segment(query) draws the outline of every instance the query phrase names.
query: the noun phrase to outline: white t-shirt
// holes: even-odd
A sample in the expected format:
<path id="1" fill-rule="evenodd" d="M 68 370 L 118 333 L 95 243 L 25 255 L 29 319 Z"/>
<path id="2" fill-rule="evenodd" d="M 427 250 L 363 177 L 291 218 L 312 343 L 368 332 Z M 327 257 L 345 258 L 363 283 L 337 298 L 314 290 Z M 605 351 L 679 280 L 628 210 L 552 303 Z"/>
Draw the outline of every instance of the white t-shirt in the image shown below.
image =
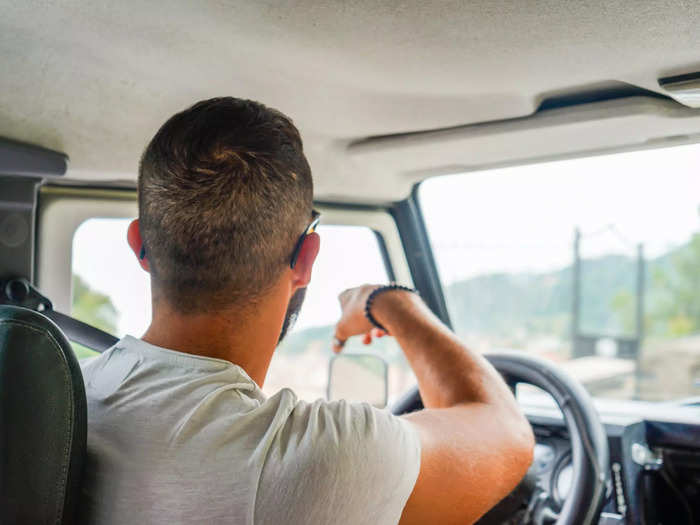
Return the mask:
<path id="1" fill-rule="evenodd" d="M 420 467 L 420 445 L 416 430 L 408 422 L 369 405 L 320 401 L 310 403 L 298 400 L 292 390 L 284 389 L 268 399 L 241 368 L 224 360 L 196 356 L 160 348 L 128 336 L 103 354 L 82 363 L 88 403 L 88 454 L 81 507 L 87 522 L 100 524 L 193 523 L 278 524 L 396 524 L 415 483 Z"/>

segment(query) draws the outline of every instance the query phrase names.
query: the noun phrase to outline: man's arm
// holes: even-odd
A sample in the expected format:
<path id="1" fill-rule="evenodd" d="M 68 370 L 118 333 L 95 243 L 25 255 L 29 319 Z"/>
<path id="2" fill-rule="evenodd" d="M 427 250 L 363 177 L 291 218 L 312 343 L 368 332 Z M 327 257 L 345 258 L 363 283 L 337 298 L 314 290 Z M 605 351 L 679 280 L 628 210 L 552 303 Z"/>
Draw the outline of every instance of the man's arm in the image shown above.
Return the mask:
<path id="1" fill-rule="evenodd" d="M 409 292 L 392 290 L 378 294 L 372 305 L 372 314 L 399 343 L 416 375 L 425 410 L 404 416 L 418 431 L 421 443 L 421 464 L 419 476 L 402 515 L 401 524 L 442 523 L 468 523 L 476 520 L 510 492 L 525 474 L 531 462 L 534 442 L 531 427 L 520 411 L 515 399 L 498 373 L 483 357 L 464 346 L 449 329 L 436 318 L 419 297 Z M 336 338 L 342 342 L 354 335 L 365 335 L 365 342 L 371 340 L 372 327 L 363 314 L 367 297 L 377 286 L 367 285 L 343 292 L 340 298 L 343 314 L 336 328 Z"/>

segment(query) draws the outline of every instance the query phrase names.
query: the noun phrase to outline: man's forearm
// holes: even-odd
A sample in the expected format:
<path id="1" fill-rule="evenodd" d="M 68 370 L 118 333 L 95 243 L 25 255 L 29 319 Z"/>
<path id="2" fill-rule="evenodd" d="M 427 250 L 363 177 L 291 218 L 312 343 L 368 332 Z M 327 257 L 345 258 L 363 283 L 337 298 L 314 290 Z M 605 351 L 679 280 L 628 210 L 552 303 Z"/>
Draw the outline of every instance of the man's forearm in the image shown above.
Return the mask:
<path id="1" fill-rule="evenodd" d="M 389 291 L 378 295 L 373 303 L 372 313 L 397 341 L 403 350 L 416 375 L 425 408 L 445 408 L 464 403 L 479 403 L 515 405 L 513 397 L 498 373 L 482 356 L 468 349 L 428 308 L 420 298 L 409 292 L 401 291 Z"/>
<path id="2" fill-rule="evenodd" d="M 469 350 L 429 310 L 418 296 L 410 292 L 386 289 L 374 296 L 370 306 L 372 315 L 400 344 L 416 375 L 425 410 L 420 410 L 404 416 L 404 420 L 416 430 L 421 444 L 420 473 L 401 518 L 401 524 L 473 522 L 512 490 L 525 473 L 531 462 L 534 441 L 531 428 L 519 410 L 514 398 L 496 370 L 480 355 Z M 342 292 L 340 296 L 342 315 L 336 327 L 334 349 L 341 352 L 344 341 L 355 335 L 364 335 L 366 344 L 372 340 L 371 325 L 364 313 L 368 297 L 377 289 L 377 285 L 365 285 Z"/>

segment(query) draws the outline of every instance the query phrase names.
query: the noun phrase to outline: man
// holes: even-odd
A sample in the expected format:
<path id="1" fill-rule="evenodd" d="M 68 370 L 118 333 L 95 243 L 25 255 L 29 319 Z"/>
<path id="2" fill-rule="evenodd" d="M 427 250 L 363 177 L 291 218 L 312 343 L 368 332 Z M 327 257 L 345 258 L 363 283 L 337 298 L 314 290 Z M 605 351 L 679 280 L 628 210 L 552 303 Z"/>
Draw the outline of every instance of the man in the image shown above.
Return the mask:
<path id="1" fill-rule="evenodd" d="M 83 505 L 88 521 L 98 523 L 384 524 L 465 523 L 476 519 L 514 488 L 529 466 L 533 444 L 531 429 L 499 375 L 483 358 L 467 349 L 411 291 L 368 284 L 341 294 L 342 317 L 336 327 L 335 350 L 340 351 L 348 337 L 391 335 L 397 339 L 415 372 L 426 409 L 402 418 L 364 404 L 300 401 L 287 388 L 267 399 L 260 390 L 275 348 L 298 313 L 321 241 L 313 231 L 312 180 L 298 131 L 285 115 L 252 101 L 220 97 L 199 103 L 169 119 L 146 147 L 139 169 L 139 217 L 128 228 L 128 242 L 152 282 L 152 323 L 140 340 L 129 336 L 83 366 L 88 402 L 88 462 Z"/>

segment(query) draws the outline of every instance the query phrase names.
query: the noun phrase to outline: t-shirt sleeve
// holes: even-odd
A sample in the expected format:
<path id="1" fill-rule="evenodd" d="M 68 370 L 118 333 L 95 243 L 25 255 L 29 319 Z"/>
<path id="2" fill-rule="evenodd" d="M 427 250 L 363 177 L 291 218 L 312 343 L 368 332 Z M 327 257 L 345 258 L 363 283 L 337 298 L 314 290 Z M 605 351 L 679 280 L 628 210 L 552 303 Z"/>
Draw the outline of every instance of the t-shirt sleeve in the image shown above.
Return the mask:
<path id="1" fill-rule="evenodd" d="M 416 431 L 407 421 L 367 404 L 317 401 L 313 403 L 298 402 L 280 427 L 267 453 L 256 498 L 255 517 L 256 524 L 368 524 L 397 524 L 404 506 L 414 487 L 420 468 L 420 442 Z"/>

